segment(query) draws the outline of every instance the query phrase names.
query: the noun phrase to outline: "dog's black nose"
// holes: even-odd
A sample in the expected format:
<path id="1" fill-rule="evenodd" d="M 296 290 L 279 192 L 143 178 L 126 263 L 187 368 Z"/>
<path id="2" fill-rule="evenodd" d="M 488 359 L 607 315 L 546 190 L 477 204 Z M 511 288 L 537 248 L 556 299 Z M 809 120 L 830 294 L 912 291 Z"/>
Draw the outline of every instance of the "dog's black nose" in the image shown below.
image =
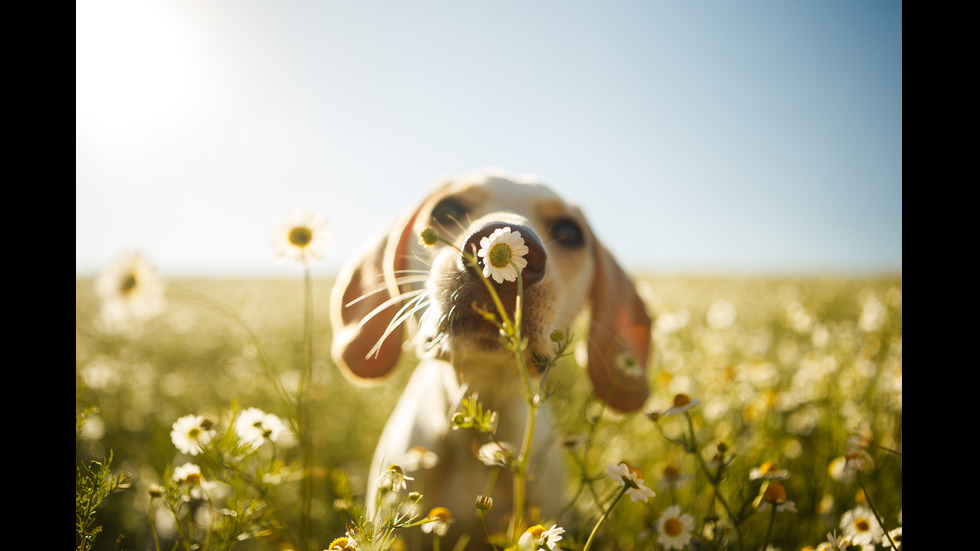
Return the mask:
<path id="1" fill-rule="evenodd" d="M 465 251 L 472 254 L 477 254 L 483 247 L 482 239 L 493 240 L 493 235 L 496 230 L 503 230 L 502 235 L 497 238 L 498 242 L 519 245 L 522 240 L 528 251 L 522 255 L 518 254 L 513 255 L 522 257 L 527 263 L 521 272 L 524 287 L 529 287 L 542 279 L 546 272 L 547 256 L 540 240 L 534 231 L 524 225 L 501 222 L 491 222 L 474 231 L 466 240 L 463 246 Z M 484 271 L 485 263 L 492 261 L 486 257 L 477 257 L 480 269 Z M 509 227 L 511 237 L 505 236 Z M 490 280 L 494 280 L 492 273 Z M 492 249 L 493 243 L 490 243 Z"/>

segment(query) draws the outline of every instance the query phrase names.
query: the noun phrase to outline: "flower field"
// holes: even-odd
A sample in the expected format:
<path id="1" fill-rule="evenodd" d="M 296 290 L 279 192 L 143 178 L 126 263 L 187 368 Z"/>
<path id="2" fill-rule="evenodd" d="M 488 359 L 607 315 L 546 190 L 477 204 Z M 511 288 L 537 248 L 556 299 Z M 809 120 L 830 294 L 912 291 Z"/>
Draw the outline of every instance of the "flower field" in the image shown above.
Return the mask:
<path id="1" fill-rule="evenodd" d="M 568 512 L 497 546 L 553 549 L 883 549 L 901 544 L 902 516 L 902 276 L 802 278 L 659 276 L 636 277 L 655 323 L 650 403 L 643 413 L 620 417 L 600 407 L 579 374 L 577 328 L 556 328 L 569 332 L 568 354 L 557 360 L 544 383 L 544 404 L 554 413 L 567 449 L 565 498 Z M 216 549 L 307 550 L 371 548 L 360 535 L 380 528 L 363 520 L 366 479 L 374 444 L 411 370 L 411 357 L 385 384 L 362 388 L 349 383 L 330 361 L 329 278 L 297 276 L 296 280 L 158 280 L 145 270 L 137 280 L 122 280 L 125 289 L 149 286 L 146 303 L 113 304 L 112 285 L 89 279 L 76 279 L 76 545 L 86 549 Z M 418 536 L 451 516 L 479 515 L 481 503 L 475 495 L 473 511 L 409 512 L 383 546 L 417 548 Z M 390 481 L 409 507 L 413 499 L 410 477 Z"/>

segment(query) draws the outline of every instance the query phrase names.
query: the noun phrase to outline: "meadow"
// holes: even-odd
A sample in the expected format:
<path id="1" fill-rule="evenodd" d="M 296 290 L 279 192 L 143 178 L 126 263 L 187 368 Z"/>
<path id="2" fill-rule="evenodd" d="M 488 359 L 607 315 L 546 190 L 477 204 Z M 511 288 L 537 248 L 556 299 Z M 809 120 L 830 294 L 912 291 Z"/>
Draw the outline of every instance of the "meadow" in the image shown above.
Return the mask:
<path id="1" fill-rule="evenodd" d="M 582 549 L 881 549 L 900 544 L 902 517 L 902 275 L 873 277 L 722 277 L 640 274 L 635 278 L 655 319 L 651 401 L 644 412 L 623 417 L 601 409 L 581 380 L 575 328 L 568 328 L 568 354 L 558 359 L 544 405 L 555 412 L 568 446 L 568 513 L 582 519 L 577 530 L 552 531 L 537 543 L 541 548 Z M 356 536 L 377 527 L 362 522 L 364 486 L 374 445 L 411 369 L 411 357 L 386 383 L 368 388 L 350 384 L 330 361 L 329 279 L 298 274 L 295 280 L 160 280 L 161 293 L 152 307 L 108 326 L 103 318 L 106 306 L 92 279 L 76 279 L 76 546 L 86 549 L 170 550 L 174 549 L 313 550 L 354 548 Z M 388 545 L 414 550 L 418 531 L 438 525 L 430 512 L 413 512 Z M 625 491 L 647 488 L 657 495 L 640 500 L 618 499 Z M 563 528 L 562 519 L 543 519 L 541 529 Z M 639 469 L 619 478 L 613 464 Z M 452 511 L 455 516 L 479 514 L 477 506 L 471 511 Z"/>

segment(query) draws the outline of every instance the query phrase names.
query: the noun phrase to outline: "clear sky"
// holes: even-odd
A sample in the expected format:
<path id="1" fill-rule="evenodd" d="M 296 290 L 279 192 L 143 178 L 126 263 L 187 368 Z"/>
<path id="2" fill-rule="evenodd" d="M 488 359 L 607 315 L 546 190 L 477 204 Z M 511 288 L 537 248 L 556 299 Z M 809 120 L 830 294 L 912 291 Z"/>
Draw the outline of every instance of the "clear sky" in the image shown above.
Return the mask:
<path id="1" fill-rule="evenodd" d="M 535 174 L 583 208 L 596 232 L 628 269 L 655 272 L 821 273 L 902 271 L 902 3 L 894 0 L 646 0 L 442 1 L 76 0 L 76 276 L 92 275 L 123 250 L 140 249 L 165 276 L 295 276 L 296 269 L 274 262 L 268 229 L 297 207 L 313 208 L 329 220 L 333 238 L 314 275 L 332 276 L 343 260 L 443 179 L 490 167 Z"/>

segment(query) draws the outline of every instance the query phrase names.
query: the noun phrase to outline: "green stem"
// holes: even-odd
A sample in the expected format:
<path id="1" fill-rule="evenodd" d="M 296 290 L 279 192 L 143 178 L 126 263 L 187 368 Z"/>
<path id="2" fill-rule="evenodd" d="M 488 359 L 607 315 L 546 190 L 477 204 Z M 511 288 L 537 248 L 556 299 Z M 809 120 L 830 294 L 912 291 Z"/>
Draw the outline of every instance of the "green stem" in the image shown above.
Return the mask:
<path id="1" fill-rule="evenodd" d="M 624 485 L 613 501 L 609 508 L 604 511 L 603 514 L 597 522 L 590 534 L 582 551 L 588 551 L 591 546 L 597 532 L 599 528 L 603 523 L 619 501 L 626 493 L 628 488 Z"/>
<path id="2" fill-rule="evenodd" d="M 874 504 L 870 494 L 865 487 L 864 478 L 861 472 L 858 470 L 858 476 L 861 487 L 867 501 L 879 525 L 890 543 L 892 549 L 897 549 L 888 532 L 876 506 Z"/>
<path id="3" fill-rule="evenodd" d="M 298 405 L 300 436 L 302 444 L 303 473 L 301 499 L 300 537 L 299 548 L 308 550 L 310 535 L 313 482 L 312 474 L 313 464 L 313 450 L 309 408 L 310 398 L 310 388 L 312 384 L 312 336 L 313 332 L 312 283 L 309 266 L 304 266 L 304 361 L 299 392 L 297 397 Z"/>
<path id="4" fill-rule="evenodd" d="M 764 542 L 760 549 L 767 550 L 771 536 L 775 521 L 776 515 L 776 504 L 771 502 L 772 513 L 770 519 Z"/>

